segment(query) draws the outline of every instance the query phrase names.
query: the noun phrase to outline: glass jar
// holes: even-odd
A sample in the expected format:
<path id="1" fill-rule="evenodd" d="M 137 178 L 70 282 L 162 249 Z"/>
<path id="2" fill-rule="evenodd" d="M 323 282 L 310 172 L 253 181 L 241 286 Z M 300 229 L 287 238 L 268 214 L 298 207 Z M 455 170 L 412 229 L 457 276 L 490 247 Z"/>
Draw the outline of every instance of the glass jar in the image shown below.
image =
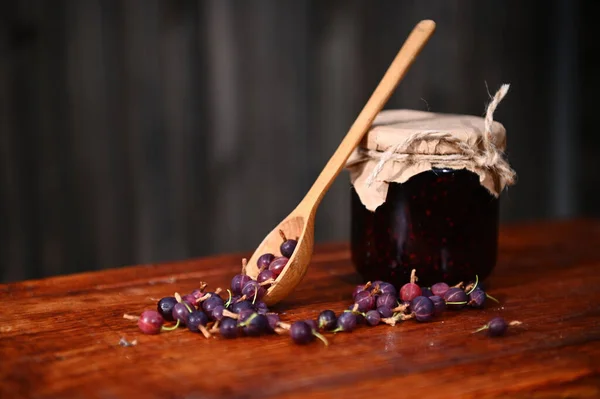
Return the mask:
<path id="1" fill-rule="evenodd" d="M 375 120 L 372 127 L 350 158 L 346 166 L 350 173 L 352 202 L 351 227 L 351 256 L 356 269 L 365 281 L 384 280 L 399 287 L 409 281 L 412 269 L 416 269 L 419 284 L 429 286 L 438 282 L 445 282 L 451 285 L 474 280 L 477 275 L 482 282 L 495 268 L 498 248 L 499 212 L 499 197 L 505 187 L 514 183 L 515 174 L 504 157 L 506 138 L 504 126 L 493 120 L 491 113 L 506 91 L 496 95 L 484 118 L 465 115 L 442 114 L 411 110 L 387 110 L 380 113 Z"/>
<path id="2" fill-rule="evenodd" d="M 420 284 L 426 286 L 442 281 L 452 285 L 462 281 L 471 281 L 476 274 L 482 281 L 490 274 L 496 264 L 499 220 L 499 200 L 480 184 L 478 175 L 467 170 L 434 169 L 416 174 L 404 183 L 390 183 L 385 202 L 372 213 L 363 205 L 355 190 L 352 190 L 351 243 L 352 262 L 365 281 L 385 280 L 399 287 L 408 281 L 412 269 L 416 269 Z"/>

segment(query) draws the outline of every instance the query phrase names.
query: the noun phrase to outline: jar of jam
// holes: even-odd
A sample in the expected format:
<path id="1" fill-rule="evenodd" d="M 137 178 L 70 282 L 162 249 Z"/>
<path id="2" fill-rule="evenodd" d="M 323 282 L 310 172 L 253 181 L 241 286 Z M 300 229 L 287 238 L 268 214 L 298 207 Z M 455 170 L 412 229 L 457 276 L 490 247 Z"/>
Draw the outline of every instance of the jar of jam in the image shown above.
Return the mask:
<path id="1" fill-rule="evenodd" d="M 352 259 L 357 271 L 365 281 L 381 280 L 390 282 L 399 287 L 409 281 L 411 272 L 415 268 L 421 285 L 428 286 L 442 281 L 452 285 L 488 277 L 496 265 L 499 219 L 499 196 L 505 186 L 513 183 L 515 175 L 503 156 L 506 138 L 504 127 L 496 122 L 486 123 L 484 118 L 403 110 L 388 110 L 379 114 L 367 135 L 347 164 L 352 182 L 351 249 Z"/>

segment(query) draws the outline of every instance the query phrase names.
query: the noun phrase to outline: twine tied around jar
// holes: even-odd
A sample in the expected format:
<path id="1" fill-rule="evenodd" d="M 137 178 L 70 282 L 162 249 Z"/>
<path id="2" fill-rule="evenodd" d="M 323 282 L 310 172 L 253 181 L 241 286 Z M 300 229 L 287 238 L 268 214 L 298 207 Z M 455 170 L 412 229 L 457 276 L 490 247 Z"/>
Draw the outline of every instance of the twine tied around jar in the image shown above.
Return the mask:
<path id="1" fill-rule="evenodd" d="M 373 159 L 380 159 L 366 180 L 366 187 L 370 187 L 382 170 L 385 164 L 392 160 L 399 160 L 410 163 L 412 159 L 434 163 L 442 163 L 449 168 L 454 164 L 463 166 L 466 160 L 482 168 L 494 171 L 496 175 L 501 176 L 505 183 L 509 185 L 513 184 L 517 175 L 506 160 L 502 151 L 497 148 L 492 139 L 493 115 L 497 107 L 509 90 L 510 84 L 503 84 L 493 97 L 486 110 L 483 134 L 481 138 L 481 146 L 472 146 L 447 132 L 439 130 L 425 130 L 412 135 L 402 143 L 392 147 L 383 153 L 379 151 L 360 149 L 363 153 Z M 418 154 L 410 153 L 409 149 L 417 143 L 424 141 L 434 141 L 450 144 L 458 150 L 456 154 Z"/>

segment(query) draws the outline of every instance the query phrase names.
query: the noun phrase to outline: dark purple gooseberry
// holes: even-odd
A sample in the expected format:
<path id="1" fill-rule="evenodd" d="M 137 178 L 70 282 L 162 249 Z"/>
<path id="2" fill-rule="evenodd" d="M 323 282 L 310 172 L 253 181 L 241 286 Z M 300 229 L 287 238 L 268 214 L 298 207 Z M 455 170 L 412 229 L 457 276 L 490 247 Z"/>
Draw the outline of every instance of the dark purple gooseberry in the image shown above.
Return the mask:
<path id="1" fill-rule="evenodd" d="M 269 331 L 269 323 L 267 317 L 264 315 L 255 313 L 242 324 L 244 334 L 248 336 L 259 336 Z"/>
<path id="2" fill-rule="evenodd" d="M 188 315 L 195 309 L 188 306 L 188 304 L 184 302 L 180 302 L 175 305 L 172 312 L 173 319 L 178 321 L 182 324 L 180 325 L 185 325 L 187 322 Z"/>
<path id="3" fill-rule="evenodd" d="M 269 308 L 268 308 L 267 304 L 261 301 L 256 301 L 253 307 L 257 313 L 261 314 L 265 314 L 269 312 Z"/>
<path id="4" fill-rule="evenodd" d="M 482 290 L 478 288 L 474 289 L 469 295 L 469 300 L 468 305 L 473 308 L 483 308 L 486 301 L 486 293 Z"/>
<path id="5" fill-rule="evenodd" d="M 382 318 L 388 318 L 393 316 L 393 312 L 391 308 L 386 306 L 379 306 L 377 309 L 377 310 Z"/>
<path id="6" fill-rule="evenodd" d="M 245 301 L 236 302 L 232 304 L 230 308 L 231 312 L 240 314 L 239 313 L 244 310 L 253 309 L 252 303 L 250 301 L 244 300 Z"/>
<path id="7" fill-rule="evenodd" d="M 468 298 L 466 294 L 462 289 L 454 287 L 450 287 L 444 296 L 444 299 L 446 303 L 446 306 L 448 309 L 459 310 L 465 307 L 468 301 Z"/>
<path id="8" fill-rule="evenodd" d="M 241 296 L 242 295 L 234 295 L 229 299 L 227 300 L 225 304 L 228 306 L 225 306 L 229 309 L 230 309 L 232 305 L 240 300 Z"/>
<path id="9" fill-rule="evenodd" d="M 400 291 L 400 298 L 404 301 L 411 301 L 415 298 L 419 296 L 421 296 L 421 288 L 415 283 L 405 283 L 407 284 L 403 285 Z"/>
<path id="10" fill-rule="evenodd" d="M 187 319 L 186 324 L 189 330 L 193 332 L 199 332 L 199 325 L 205 326 L 209 322 L 209 318 L 204 312 L 200 311 L 194 311 L 189 314 Z"/>
<path id="11" fill-rule="evenodd" d="M 355 299 L 357 294 L 360 292 L 366 291 L 365 290 L 365 286 L 364 284 L 362 285 L 357 285 L 354 290 L 352 296 L 353 300 Z"/>
<path id="12" fill-rule="evenodd" d="M 276 313 L 267 313 L 266 315 L 268 322 L 270 330 L 274 331 L 280 321 L 280 316 Z"/>
<path id="13" fill-rule="evenodd" d="M 379 312 L 376 310 L 370 310 L 365 314 L 366 323 L 371 326 L 375 326 L 379 324 L 381 320 L 381 316 Z"/>
<path id="14" fill-rule="evenodd" d="M 385 306 L 390 308 L 391 309 L 395 308 L 398 304 L 398 300 L 397 300 L 396 296 L 389 293 L 388 293 L 380 295 L 377 299 L 376 304 L 377 307 Z"/>
<path id="15" fill-rule="evenodd" d="M 277 277 L 271 270 L 267 269 L 259 273 L 257 277 L 257 281 L 259 284 L 264 283 L 264 282 L 269 280 L 274 279 Z"/>
<path id="16" fill-rule="evenodd" d="M 411 305 L 411 310 L 414 315 L 416 320 L 420 322 L 426 322 L 432 320 L 434 313 L 434 304 L 429 298 L 422 296 L 418 296 L 412 300 Z"/>
<path id="17" fill-rule="evenodd" d="M 277 276 L 279 276 L 287 264 L 288 260 L 290 260 L 286 257 L 282 256 L 281 257 L 277 257 L 273 260 L 269 266 L 269 270 L 270 270 Z"/>
<path id="18" fill-rule="evenodd" d="M 450 287 L 446 283 L 442 282 L 432 285 L 430 289 L 433 295 L 443 298 Z"/>
<path id="19" fill-rule="evenodd" d="M 217 296 L 213 296 L 208 299 L 202 302 L 202 308 L 207 314 L 211 314 L 213 309 L 217 306 L 221 306 L 225 304 L 224 303 L 223 299 Z"/>
<path id="20" fill-rule="evenodd" d="M 378 294 L 382 295 L 383 294 L 390 294 L 394 296 L 397 296 L 397 291 L 395 287 L 395 286 L 387 282 L 381 281 L 377 281 L 373 283 L 373 287 L 377 287 L 378 291 Z"/>
<path id="21" fill-rule="evenodd" d="M 239 329 L 238 325 L 237 320 L 229 318 L 230 317 L 226 317 L 221 320 L 219 327 L 219 332 L 222 337 L 228 339 L 236 338 L 239 334 Z"/>
<path id="22" fill-rule="evenodd" d="M 280 249 L 282 255 L 288 258 L 292 256 L 295 249 L 297 245 L 297 240 L 291 239 L 287 239 L 281 244 Z"/>
<path id="23" fill-rule="evenodd" d="M 337 328 L 333 331 L 336 332 L 343 331 L 347 332 L 351 332 L 356 328 L 357 324 L 357 319 L 356 314 L 350 311 L 345 311 L 338 317 L 337 322 Z"/>
<path id="24" fill-rule="evenodd" d="M 275 257 L 276 256 L 270 253 L 265 253 L 258 258 L 257 262 L 257 266 L 259 270 L 262 270 L 267 269 Z"/>
<path id="25" fill-rule="evenodd" d="M 488 334 L 493 337 L 501 336 L 505 334 L 508 328 L 508 325 L 505 320 L 501 317 L 496 317 L 492 319 L 491 319 L 487 325 L 488 330 Z"/>
<path id="26" fill-rule="evenodd" d="M 266 291 L 262 286 L 260 286 L 258 282 L 254 280 L 248 281 L 242 290 L 242 294 L 252 302 L 262 299 Z"/>
<path id="27" fill-rule="evenodd" d="M 162 316 L 164 320 L 169 321 L 175 321 L 172 314 L 173 308 L 177 302 L 176 297 L 164 297 L 159 300 L 157 304 L 157 309 L 158 313 Z"/>
<path id="28" fill-rule="evenodd" d="M 144 334 L 159 334 L 164 323 L 164 319 L 158 311 L 150 310 L 145 310 L 141 315 L 138 320 L 138 326 Z"/>
<path id="29" fill-rule="evenodd" d="M 319 330 L 317 321 L 310 319 L 305 320 L 303 321 L 310 326 L 312 330 L 317 331 Z"/>
<path id="30" fill-rule="evenodd" d="M 308 324 L 303 321 L 297 321 L 292 324 L 290 328 L 290 336 L 294 343 L 302 345 L 307 344 L 311 342 L 315 339 L 312 328 Z"/>
<path id="31" fill-rule="evenodd" d="M 187 303 L 195 308 L 196 306 L 196 300 L 197 298 L 192 294 L 188 294 L 181 297 L 181 301 Z"/>
<path id="32" fill-rule="evenodd" d="M 421 288 L 421 296 L 427 297 L 427 298 L 432 296 L 433 294 L 430 288 Z"/>
<path id="33" fill-rule="evenodd" d="M 212 310 L 210 314 L 210 318 L 213 320 L 219 321 L 223 319 L 223 312 L 225 309 L 226 308 L 222 305 L 216 305 Z"/>
<path id="34" fill-rule="evenodd" d="M 243 323 L 246 321 L 255 314 L 258 314 L 252 309 L 244 309 L 238 313 L 238 323 Z"/>
<path id="35" fill-rule="evenodd" d="M 364 291 L 357 294 L 355 300 L 355 304 L 358 305 L 357 312 L 366 312 L 375 308 L 376 306 L 376 299 L 369 291 Z"/>
<path id="36" fill-rule="evenodd" d="M 438 315 L 442 313 L 446 310 L 446 303 L 443 298 L 434 295 L 428 298 L 433 302 L 434 306 L 434 315 Z"/>
<path id="37" fill-rule="evenodd" d="M 332 310 L 323 310 L 319 315 L 317 320 L 319 329 L 323 330 L 330 331 L 336 328 L 337 318 L 335 314 Z"/>
<path id="38" fill-rule="evenodd" d="M 233 277 L 230 284 L 231 292 L 235 295 L 241 295 L 243 287 L 245 286 L 245 284 L 252 280 L 249 275 L 242 274 L 238 274 Z"/>

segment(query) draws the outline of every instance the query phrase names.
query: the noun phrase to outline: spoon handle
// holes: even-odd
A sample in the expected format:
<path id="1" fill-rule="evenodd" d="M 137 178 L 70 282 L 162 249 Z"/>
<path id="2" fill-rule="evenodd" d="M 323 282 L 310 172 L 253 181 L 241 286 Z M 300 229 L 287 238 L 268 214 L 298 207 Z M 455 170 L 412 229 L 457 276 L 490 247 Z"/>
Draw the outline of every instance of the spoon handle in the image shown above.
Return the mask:
<path id="1" fill-rule="evenodd" d="M 316 208 L 335 179 L 340 173 L 352 152 L 357 146 L 370 128 L 374 119 L 387 102 L 400 82 L 403 78 L 435 30 L 436 22 L 429 20 L 423 20 L 417 24 L 405 42 L 366 104 L 335 152 L 330 159 L 319 176 L 298 207 L 307 208 L 312 212 Z"/>

